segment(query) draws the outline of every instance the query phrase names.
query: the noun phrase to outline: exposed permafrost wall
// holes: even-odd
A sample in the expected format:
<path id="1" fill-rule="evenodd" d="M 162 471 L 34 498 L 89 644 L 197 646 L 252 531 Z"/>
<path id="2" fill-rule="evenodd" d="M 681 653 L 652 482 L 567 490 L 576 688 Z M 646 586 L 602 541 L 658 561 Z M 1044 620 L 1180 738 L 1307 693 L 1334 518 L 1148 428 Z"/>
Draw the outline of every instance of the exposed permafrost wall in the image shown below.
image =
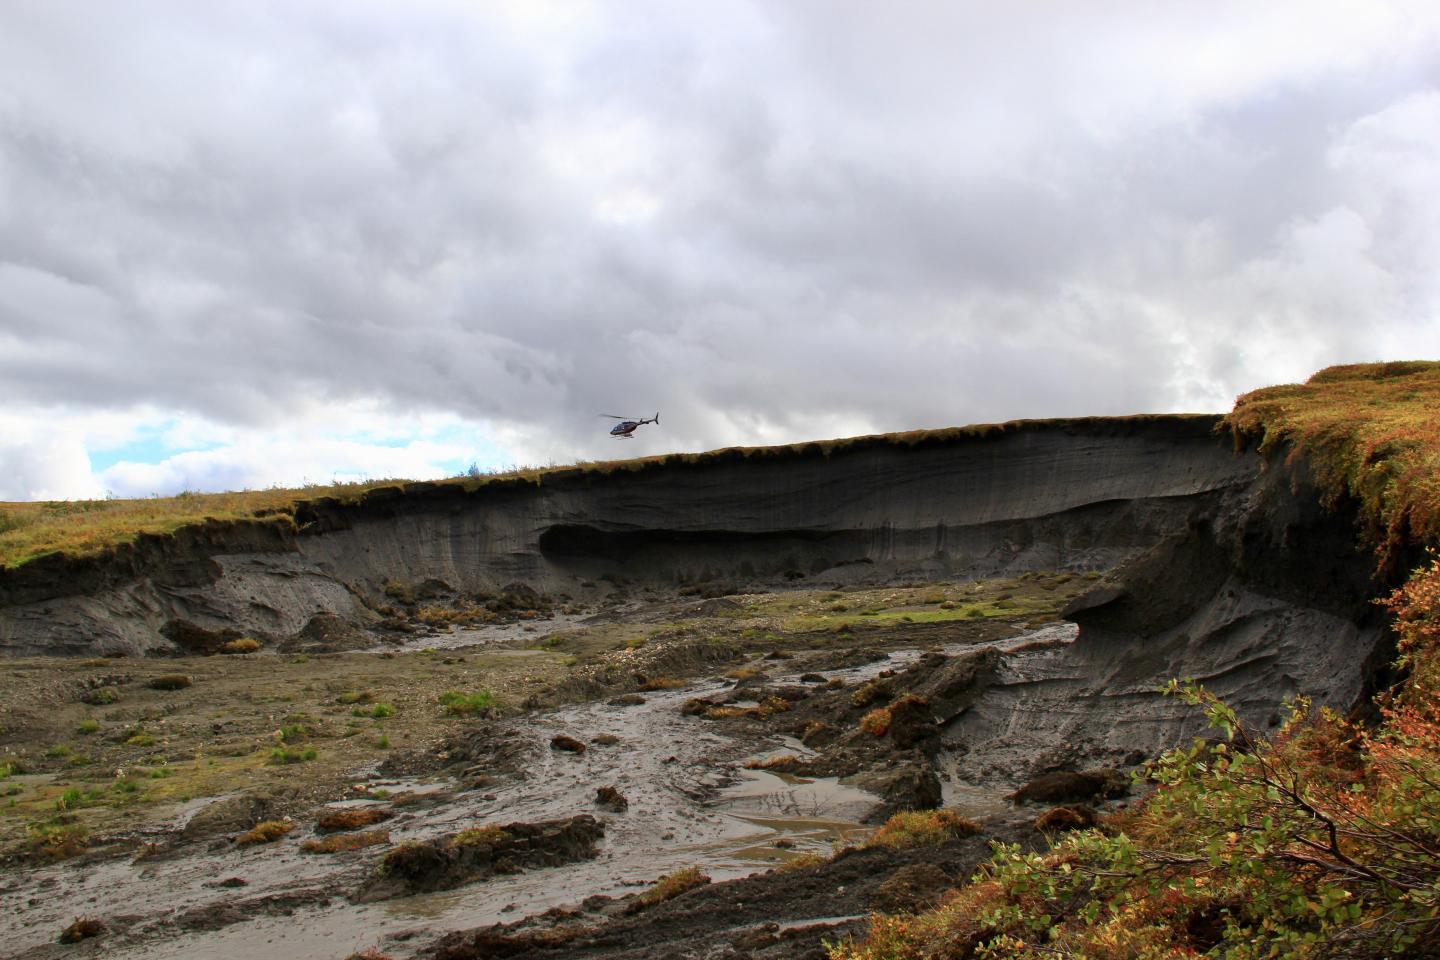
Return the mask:
<path id="1" fill-rule="evenodd" d="M 438 579 L 463 593 L 523 581 L 541 590 L 578 596 L 609 591 L 615 581 L 666 586 L 698 581 L 822 584 L 980 576 L 1031 569 L 1115 570 L 1072 614 L 1083 629 L 1074 645 L 1006 658 L 983 680 L 988 690 L 947 726 L 947 737 L 967 749 L 958 771 L 973 781 L 1172 746 L 1195 729 L 1195 713 L 1156 696 L 1154 688 L 1173 675 L 1205 679 L 1263 728 L 1279 717 L 1280 700 L 1297 692 L 1345 709 L 1358 701 L 1381 630 L 1367 620 L 1370 560 L 1356 548 L 1351 518 L 1326 514 L 1304 482 L 1216 438 L 1213 417 L 1145 417 L 1020 423 L 992 430 L 929 436 L 912 445 L 876 439 L 825 452 L 820 447 L 739 453 L 610 473 L 561 471 L 533 483 L 492 484 L 469 492 L 456 485 L 421 484 L 372 494 L 357 504 L 317 502 L 297 513 L 298 525 L 216 525 L 170 538 L 151 538 L 108 559 L 40 563 L 0 577 L 0 650 L 10 655 L 172 651 L 161 630 L 174 619 L 277 639 L 296 633 L 317 613 L 334 613 L 360 626 L 376 619 L 386 581 Z"/>

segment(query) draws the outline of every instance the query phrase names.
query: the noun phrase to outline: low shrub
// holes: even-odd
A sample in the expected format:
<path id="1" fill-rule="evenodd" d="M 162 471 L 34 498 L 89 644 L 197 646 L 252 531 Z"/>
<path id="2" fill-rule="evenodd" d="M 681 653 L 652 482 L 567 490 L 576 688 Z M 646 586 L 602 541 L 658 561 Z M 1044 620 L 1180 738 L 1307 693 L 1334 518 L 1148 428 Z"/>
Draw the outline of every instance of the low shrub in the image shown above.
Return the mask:
<path id="1" fill-rule="evenodd" d="M 696 866 L 692 865 L 663 876 L 650 888 L 638 896 L 639 903 L 649 906 L 671 899 L 699 886 L 710 883 L 710 877 L 706 875 Z"/>
<path id="2" fill-rule="evenodd" d="M 79 734 L 86 735 L 94 733 L 98 731 L 100 726 L 98 721 L 92 718 L 86 718 L 81 720 L 77 726 L 76 731 Z"/>
<path id="3" fill-rule="evenodd" d="M 817 852 L 807 852 L 788 858 L 778 865 L 775 869 L 781 872 L 790 872 L 803 870 L 829 863 L 832 858 Z"/>
<path id="4" fill-rule="evenodd" d="M 906 811 L 895 814 L 864 844 L 868 847 L 882 846 L 894 849 L 903 849 L 941 843 L 946 841 L 976 834 L 981 830 L 979 824 L 949 809 L 937 809 L 918 811 Z"/>
<path id="5" fill-rule="evenodd" d="M 388 811 L 373 807 L 364 807 L 330 811 L 321 815 L 317 820 L 316 829 L 322 832 L 333 832 L 354 830 L 361 827 L 372 826 L 390 819 L 394 815 Z"/>
<path id="6" fill-rule="evenodd" d="M 294 829 L 294 823 L 287 820 L 272 820 L 263 822 L 238 836 L 235 841 L 236 846 L 249 846 L 273 842 L 282 838 Z"/>
<path id="7" fill-rule="evenodd" d="M 1050 809 L 1037 816 L 1034 822 L 1035 829 L 1045 833 L 1056 833 L 1070 830 L 1085 829 L 1095 826 L 1098 821 L 1098 816 L 1095 810 L 1087 806 L 1058 806 Z"/>
<path id="8" fill-rule="evenodd" d="M 69 858 L 85 852 L 88 844 L 88 831 L 82 822 L 70 822 L 74 818 L 58 818 L 50 822 L 27 825 L 29 845 L 32 855 L 43 859 L 56 860 Z"/>
<path id="9" fill-rule="evenodd" d="M 369 703 L 373 700 L 373 696 L 370 691 L 362 690 L 360 691 L 346 691 L 337 696 L 336 702 L 342 705 L 350 705 L 364 703 Z"/>
<path id="10" fill-rule="evenodd" d="M 451 837 L 447 845 L 453 848 L 483 845 L 493 845 L 511 840 L 512 835 L 497 825 L 488 825 L 482 827 L 463 830 Z"/>
<path id="11" fill-rule="evenodd" d="M 290 747 L 275 747 L 269 754 L 268 763 L 272 765 L 286 765 L 314 760 L 318 755 L 317 750 L 312 747 L 302 749 Z"/>
<path id="12" fill-rule="evenodd" d="M 108 705 L 118 702 L 120 696 L 116 686 L 103 686 L 85 692 L 81 697 L 82 702 L 92 705 L 101 706 Z"/>
<path id="13" fill-rule="evenodd" d="M 274 737 L 282 743 L 291 744 L 300 742 L 308 738 L 309 734 L 308 728 L 299 724 L 287 724 L 276 731 Z"/>
<path id="14" fill-rule="evenodd" d="M 176 691 L 190 687 L 193 681 L 189 676 L 176 674 L 158 676 L 148 681 L 146 686 L 156 691 Z"/>
<path id="15" fill-rule="evenodd" d="M 310 853 L 330 854 L 360 849 L 389 842 L 389 832 L 385 830 L 372 830 L 352 833 L 337 834 L 318 839 L 309 839 L 301 842 L 301 850 Z"/>
<path id="16" fill-rule="evenodd" d="M 888 732 L 892 718 L 891 710 L 887 707 L 880 707 L 869 711 L 861 719 L 859 725 L 861 730 L 876 737 L 882 737 Z"/>
<path id="17" fill-rule="evenodd" d="M 887 678 L 878 678 L 866 682 L 852 691 L 850 698 L 851 705 L 858 708 L 868 707 L 880 700 L 890 698 L 892 691 L 892 686 Z"/>
<path id="18" fill-rule="evenodd" d="M 254 653 L 260 650 L 262 646 L 259 640 L 251 637 L 242 637 L 225 643 L 221 648 L 221 652 L 228 655 L 247 654 Z"/>
<path id="19" fill-rule="evenodd" d="M 93 917 L 79 917 L 64 929 L 58 937 L 58 942 L 64 944 L 74 944 L 90 938 L 98 937 L 106 931 L 106 926 L 100 919 Z"/>

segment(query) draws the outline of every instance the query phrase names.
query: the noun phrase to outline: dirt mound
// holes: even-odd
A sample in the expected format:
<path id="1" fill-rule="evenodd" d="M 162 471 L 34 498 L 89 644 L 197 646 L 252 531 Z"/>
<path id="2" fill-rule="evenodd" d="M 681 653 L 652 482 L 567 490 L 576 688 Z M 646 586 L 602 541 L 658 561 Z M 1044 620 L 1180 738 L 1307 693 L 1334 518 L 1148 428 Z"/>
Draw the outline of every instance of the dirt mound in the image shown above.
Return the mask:
<path id="1" fill-rule="evenodd" d="M 365 881 L 352 899 L 363 904 L 423 892 L 449 889 L 499 874 L 513 873 L 594 858 L 597 842 L 604 834 L 604 826 L 592 816 L 581 815 L 567 819 L 482 827 L 426 841 L 405 843 L 392 848 L 380 861 L 373 876 Z"/>
<path id="2" fill-rule="evenodd" d="M 373 636 L 361 630 L 346 620 L 332 613 L 321 613 L 312 617 L 302 629 L 281 643 L 279 650 L 286 653 L 332 653 L 364 649 L 374 646 L 376 642 Z"/>
<path id="3" fill-rule="evenodd" d="M 226 643 L 239 639 L 244 635 L 238 630 L 229 627 L 216 630 L 209 630 L 188 620 L 176 618 L 167 622 L 160 630 L 161 635 L 172 642 L 182 653 L 196 655 L 210 655 L 219 654 Z"/>
<path id="4" fill-rule="evenodd" d="M 1100 800 L 1121 796 L 1129 790 L 1129 779 L 1120 771 L 1110 768 L 1099 768 L 1080 772 L 1056 772 L 1040 775 L 1007 797 L 1017 804 L 1036 803 L 1059 804 Z"/>
<path id="5" fill-rule="evenodd" d="M 263 793 L 255 793 L 223 798 L 207 805 L 192 815 L 181 831 L 181 837 L 186 840 L 195 840 L 224 835 L 237 834 L 275 816 L 279 808 L 279 803 L 276 797 Z"/>
<path id="6" fill-rule="evenodd" d="M 673 960 L 677 957 L 749 958 L 767 960 L 825 957 L 823 944 L 861 933 L 868 910 L 898 908 L 901 900 L 920 904 L 938 895 L 990 856 L 989 838 L 977 836 L 914 849 L 849 848 L 831 860 L 698 887 L 681 896 L 637 911 L 626 908 L 635 898 L 591 897 L 574 909 L 551 910 L 513 924 L 452 933 L 439 939 L 421 955 L 452 960 L 505 957 L 515 960 L 571 960 Z M 1019 825 L 1002 827 L 996 837 L 1032 850 L 1042 840 L 1032 831 Z"/>
<path id="7" fill-rule="evenodd" d="M 953 883 L 952 878 L 934 864 L 926 862 L 906 865 L 897 869 L 882 883 L 878 886 L 872 899 L 873 908 L 887 913 L 916 912 L 928 909 L 938 903 L 944 893 Z"/>

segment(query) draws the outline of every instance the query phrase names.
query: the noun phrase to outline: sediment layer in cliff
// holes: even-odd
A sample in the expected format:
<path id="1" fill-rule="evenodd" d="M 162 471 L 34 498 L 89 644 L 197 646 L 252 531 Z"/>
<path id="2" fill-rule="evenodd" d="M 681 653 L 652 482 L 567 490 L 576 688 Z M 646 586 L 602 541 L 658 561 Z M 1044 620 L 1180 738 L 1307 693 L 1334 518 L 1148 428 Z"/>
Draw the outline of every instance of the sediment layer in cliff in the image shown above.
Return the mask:
<path id="1" fill-rule="evenodd" d="M 971 576 L 1032 569 L 1107 569 L 1216 510 L 1224 496 L 1253 482 L 1258 460 L 1230 453 L 1210 435 L 1217 418 L 1204 415 L 1022 422 L 1000 426 L 650 460 L 606 472 L 578 469 L 551 471 L 532 481 L 509 481 L 472 488 L 436 482 L 378 489 L 355 501 L 319 500 L 299 504 L 293 517 L 197 525 L 167 536 L 145 536 L 94 558 L 49 557 L 0 573 L 0 649 L 9 654 L 165 651 L 164 625 L 177 620 L 269 638 L 294 634 L 319 613 L 367 624 L 386 581 L 437 579 L 464 593 L 521 581 L 542 590 L 578 594 L 605 578 L 661 586 L 710 581 L 731 583 Z"/>

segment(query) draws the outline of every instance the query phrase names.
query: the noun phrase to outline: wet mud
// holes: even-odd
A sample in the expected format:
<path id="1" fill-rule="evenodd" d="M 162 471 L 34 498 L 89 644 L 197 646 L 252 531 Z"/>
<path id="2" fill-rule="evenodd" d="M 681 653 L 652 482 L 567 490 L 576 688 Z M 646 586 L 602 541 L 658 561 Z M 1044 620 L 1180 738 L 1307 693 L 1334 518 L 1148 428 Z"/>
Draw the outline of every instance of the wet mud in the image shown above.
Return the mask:
<path id="1" fill-rule="evenodd" d="M 294 783 L 188 799 L 140 826 L 95 838 L 88 852 L 52 863 L 13 854 L 0 893 L 21 909 L 0 921 L 8 956 L 225 957 L 261 949 L 277 958 L 331 958 L 374 947 L 393 957 L 442 955 L 477 929 L 496 927 L 558 945 L 553 928 L 572 915 L 656 947 L 654 936 L 745 941 L 785 950 L 815 939 L 803 928 L 839 929 L 870 908 L 868 889 L 917 856 L 853 849 L 830 866 L 833 854 L 861 844 L 888 801 L 854 776 L 765 768 L 778 757 L 815 761 L 825 754 L 798 739 L 805 724 L 853 725 L 852 692 L 883 677 L 909 680 L 919 664 L 1034 642 L 1057 628 L 1028 629 L 1014 617 L 939 625 L 880 616 L 822 631 L 791 629 L 817 605 L 845 605 L 828 592 L 824 597 L 706 600 L 672 597 L 631 603 L 602 615 L 444 631 L 480 641 L 454 650 L 465 662 L 445 667 L 440 650 L 375 660 L 376 653 L 346 653 L 337 664 L 368 656 L 376 669 L 416 664 L 439 674 L 426 693 L 446 684 L 454 668 L 484 662 L 491 681 L 498 663 L 525 676 L 527 660 L 576 660 L 522 697 L 531 705 L 438 724 L 442 735 L 354 766 L 326 789 Z M 641 908 L 639 895 L 665 874 L 693 867 L 712 882 L 673 900 Z M 696 700 L 743 708 L 783 700 L 788 708 L 766 715 L 713 718 L 686 713 Z M 56 943 L 59 932 L 81 916 L 103 920 L 104 934 L 70 945 Z M 964 810 L 1005 809 L 999 786 L 973 785 Z M 729 891 L 744 880 L 775 891 L 747 907 Z M 246 832 L 270 822 L 287 825 L 276 840 L 242 845 Z M 961 873 L 984 845 L 963 845 L 952 866 Z M 713 616 L 677 617 L 707 602 L 726 624 L 720 631 Z M 889 747 L 866 754 L 878 766 L 898 758 Z M 117 688 L 125 692 L 146 682 L 138 674 Z M 774 913 L 770 901 L 788 897 L 794 904 Z M 857 603 L 883 608 L 882 599 L 865 595 Z M 337 853 L 306 852 L 327 840 Z M 361 836 L 351 850 L 335 837 Z M 349 712 L 374 710 L 370 697 Z M 202 688 L 216 681 L 191 670 Z"/>
<path id="2" fill-rule="evenodd" d="M 581 608 L 522 598 L 542 609 L 406 608 L 435 621 L 360 650 L 155 659 L 9 661 L 0 713 L 0 859 L 2 956 L 324 960 L 372 949 L 387 957 L 821 957 L 821 943 L 859 933 L 869 912 L 914 909 L 966 879 L 997 840 L 1041 846 L 1036 817 L 1060 831 L 1130 801 L 1127 771 L 1195 728 L 1154 689 L 1186 663 L 1182 655 L 1137 668 L 1134 651 L 1089 640 L 1057 613 L 1094 589 L 1100 574 L 1076 571 L 984 581 L 948 581 L 707 596 L 649 590 Z M 981 823 L 980 835 L 913 850 L 865 844 L 879 823 L 896 811 L 942 806 Z M 70 929 L 98 931 L 69 944 L 57 942 Z"/>

